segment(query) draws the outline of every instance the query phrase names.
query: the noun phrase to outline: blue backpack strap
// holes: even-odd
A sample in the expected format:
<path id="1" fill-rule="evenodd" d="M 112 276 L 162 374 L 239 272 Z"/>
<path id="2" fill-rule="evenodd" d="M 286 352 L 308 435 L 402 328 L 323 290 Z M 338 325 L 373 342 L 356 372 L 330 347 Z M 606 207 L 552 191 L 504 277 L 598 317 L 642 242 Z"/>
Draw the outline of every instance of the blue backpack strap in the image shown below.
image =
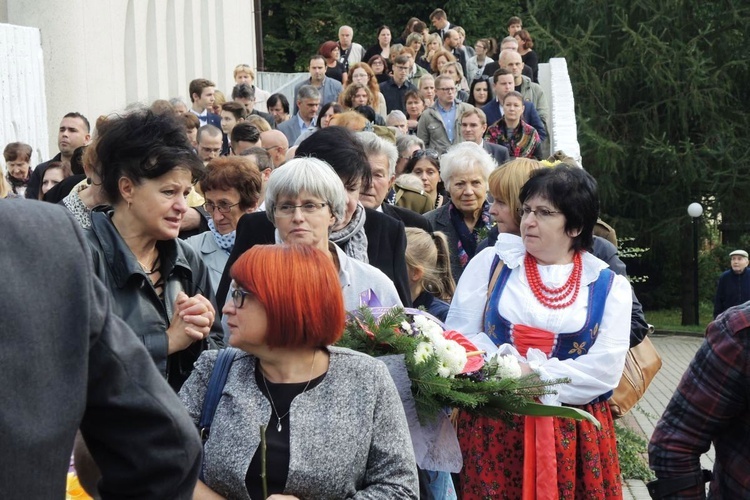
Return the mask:
<path id="1" fill-rule="evenodd" d="M 211 424 L 215 414 L 233 361 L 239 349 L 235 348 L 230 347 L 219 351 L 216 361 L 209 380 L 208 387 L 204 400 L 201 415 L 198 426 L 203 443 L 205 443 L 209 437 Z"/>

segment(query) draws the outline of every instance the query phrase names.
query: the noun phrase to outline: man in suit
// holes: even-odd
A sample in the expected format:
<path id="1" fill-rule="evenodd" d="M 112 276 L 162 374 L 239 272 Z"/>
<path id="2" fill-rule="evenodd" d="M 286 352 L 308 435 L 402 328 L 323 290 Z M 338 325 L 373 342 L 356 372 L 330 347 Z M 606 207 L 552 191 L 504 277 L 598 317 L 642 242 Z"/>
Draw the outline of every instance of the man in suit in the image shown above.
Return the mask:
<path id="1" fill-rule="evenodd" d="M 374 132 L 361 132 L 357 134 L 357 138 L 364 148 L 372 174 L 372 181 L 369 187 L 360 190 L 360 201 L 364 207 L 378 211 L 403 222 L 406 227 L 417 227 L 429 232 L 433 231 L 431 225 L 422 215 L 407 209 L 386 203 L 387 196 L 395 180 L 395 169 L 398 156 L 398 151 L 395 145 L 379 137 Z"/>
<path id="2" fill-rule="evenodd" d="M 429 17 L 431 23 L 443 41 L 445 39 L 446 33 L 453 26 L 448 21 L 446 12 L 442 9 L 438 8 L 431 13 Z"/>
<path id="3" fill-rule="evenodd" d="M 285 135 L 289 144 L 294 144 L 301 134 L 306 131 L 311 127 L 315 125 L 315 121 L 321 100 L 320 92 L 313 86 L 309 85 L 304 85 L 297 90 L 296 95 L 296 103 L 297 113 L 289 119 L 278 125 L 277 129 Z"/>
<path id="4" fill-rule="evenodd" d="M 215 101 L 215 84 L 207 79 L 195 79 L 190 82 L 189 87 L 189 92 L 192 104 L 189 111 L 198 117 L 201 126 L 212 125 L 220 129 L 221 127 L 221 117 L 208 111 L 212 108 Z"/>
<path id="5" fill-rule="evenodd" d="M 98 487 L 103 498 L 192 498 L 201 463 L 201 443 L 194 425 L 177 396 L 157 370 L 145 348 L 130 328 L 111 311 L 111 295 L 93 272 L 91 253 L 79 226 L 67 210 L 58 205 L 17 200 L 0 200 L 0 233 L 14 236 L 0 239 L 0 267 L 4 273 L 0 286 L 0 302 L 5 308 L 0 318 L 0 336 L 4 344 L 0 354 L 0 401 L 5 402 L 0 421 L 0 481 L 4 498 L 63 498 L 73 441 L 79 428 L 103 475 Z"/>
<path id="6" fill-rule="evenodd" d="M 509 153 L 506 147 L 497 144 L 493 144 L 483 140 L 483 136 L 487 129 L 487 122 L 485 114 L 482 110 L 473 107 L 462 114 L 460 120 L 463 141 L 473 142 L 483 147 L 495 160 L 498 166 L 502 165 L 509 160 Z"/>
<path id="7" fill-rule="evenodd" d="M 486 116 L 488 125 L 492 125 L 501 119 L 503 115 L 502 105 L 502 101 L 506 94 L 514 89 L 514 79 L 512 73 L 506 69 L 498 69 L 493 76 L 493 87 L 495 94 L 495 99 L 484 105 L 482 109 Z M 534 127 L 540 135 L 540 139 L 544 142 L 548 135 L 546 128 L 532 101 L 524 101 L 523 121 Z"/>
<path id="8" fill-rule="evenodd" d="M 317 54 L 310 57 L 309 68 L 310 77 L 296 85 L 295 92 L 296 96 L 301 87 L 310 85 L 315 88 L 320 93 L 320 104 L 324 105 L 330 102 L 338 102 L 338 98 L 343 89 L 341 82 L 326 76 L 326 63 L 325 58 L 321 55 Z M 296 104 L 293 112 L 298 112 L 299 108 Z M 294 142 L 290 141 L 291 145 Z"/>
<path id="9" fill-rule="evenodd" d="M 371 181 L 371 171 L 363 147 L 352 132 L 342 127 L 331 126 L 319 130 L 300 143 L 296 152 L 297 157 L 309 156 L 318 158 L 329 164 L 346 185 L 350 203 L 358 203 L 360 183 L 368 186 Z M 367 255 L 369 264 L 379 269 L 392 280 L 404 305 L 408 307 L 412 303 L 405 259 L 406 237 L 403 223 L 375 210 L 365 208 L 364 232 L 367 239 Z M 228 294 L 231 281 L 229 270 L 239 256 L 255 244 L 276 244 L 274 233 L 275 229 L 264 213 L 244 214 L 239 221 L 236 232 L 236 240 L 217 291 L 218 311 L 222 308 Z M 340 242 L 339 246 L 346 250 L 347 242 Z"/>
<path id="10" fill-rule="evenodd" d="M 418 122 L 417 135 L 424 143 L 426 148 L 433 149 L 442 154 L 452 145 L 461 142 L 459 119 L 462 114 L 474 107 L 468 104 L 456 102 L 456 84 L 450 76 L 440 75 L 435 79 L 436 97 L 435 104 L 431 107 L 424 110 Z"/>
<path id="11" fill-rule="evenodd" d="M 467 57 L 465 52 L 459 48 L 460 42 L 460 38 L 459 33 L 455 30 L 451 29 L 446 32 L 444 40 L 444 49 L 453 54 L 459 64 L 460 64 L 465 76 L 467 73 Z"/>

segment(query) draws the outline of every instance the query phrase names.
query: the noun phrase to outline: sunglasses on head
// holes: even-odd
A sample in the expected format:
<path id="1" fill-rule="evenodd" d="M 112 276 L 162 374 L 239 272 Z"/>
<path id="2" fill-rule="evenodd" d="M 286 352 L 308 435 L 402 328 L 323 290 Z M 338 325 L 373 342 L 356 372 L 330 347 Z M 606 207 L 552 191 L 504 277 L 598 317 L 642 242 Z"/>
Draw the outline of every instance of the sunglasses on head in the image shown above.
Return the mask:
<path id="1" fill-rule="evenodd" d="M 434 159 L 436 160 L 440 158 L 438 152 L 432 149 L 422 149 L 414 151 L 411 158 L 417 160 L 421 159 L 425 157 Z"/>

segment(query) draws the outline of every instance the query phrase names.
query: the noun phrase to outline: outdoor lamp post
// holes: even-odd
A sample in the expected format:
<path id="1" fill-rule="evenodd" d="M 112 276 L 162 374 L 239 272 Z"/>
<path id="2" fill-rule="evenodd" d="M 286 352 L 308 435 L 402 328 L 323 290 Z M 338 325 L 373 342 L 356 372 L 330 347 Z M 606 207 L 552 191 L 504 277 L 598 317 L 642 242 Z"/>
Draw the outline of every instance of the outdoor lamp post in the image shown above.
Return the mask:
<path id="1" fill-rule="evenodd" d="M 698 221 L 703 212 L 703 208 L 700 203 L 694 202 L 689 205 L 687 209 L 688 214 L 692 218 L 693 238 L 693 301 L 695 324 L 699 326 L 699 298 L 698 289 L 699 273 L 698 250 Z"/>

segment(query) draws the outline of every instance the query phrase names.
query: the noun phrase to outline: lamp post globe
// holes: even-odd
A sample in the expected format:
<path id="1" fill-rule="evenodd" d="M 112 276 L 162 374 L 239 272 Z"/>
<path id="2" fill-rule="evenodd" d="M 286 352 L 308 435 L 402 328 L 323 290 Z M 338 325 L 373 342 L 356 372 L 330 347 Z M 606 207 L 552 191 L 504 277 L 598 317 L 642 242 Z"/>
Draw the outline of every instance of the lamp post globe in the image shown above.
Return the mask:
<path id="1" fill-rule="evenodd" d="M 696 202 L 694 202 L 689 205 L 687 209 L 688 214 L 693 218 L 696 218 L 701 216 L 703 212 L 703 208 L 701 204 Z"/>

